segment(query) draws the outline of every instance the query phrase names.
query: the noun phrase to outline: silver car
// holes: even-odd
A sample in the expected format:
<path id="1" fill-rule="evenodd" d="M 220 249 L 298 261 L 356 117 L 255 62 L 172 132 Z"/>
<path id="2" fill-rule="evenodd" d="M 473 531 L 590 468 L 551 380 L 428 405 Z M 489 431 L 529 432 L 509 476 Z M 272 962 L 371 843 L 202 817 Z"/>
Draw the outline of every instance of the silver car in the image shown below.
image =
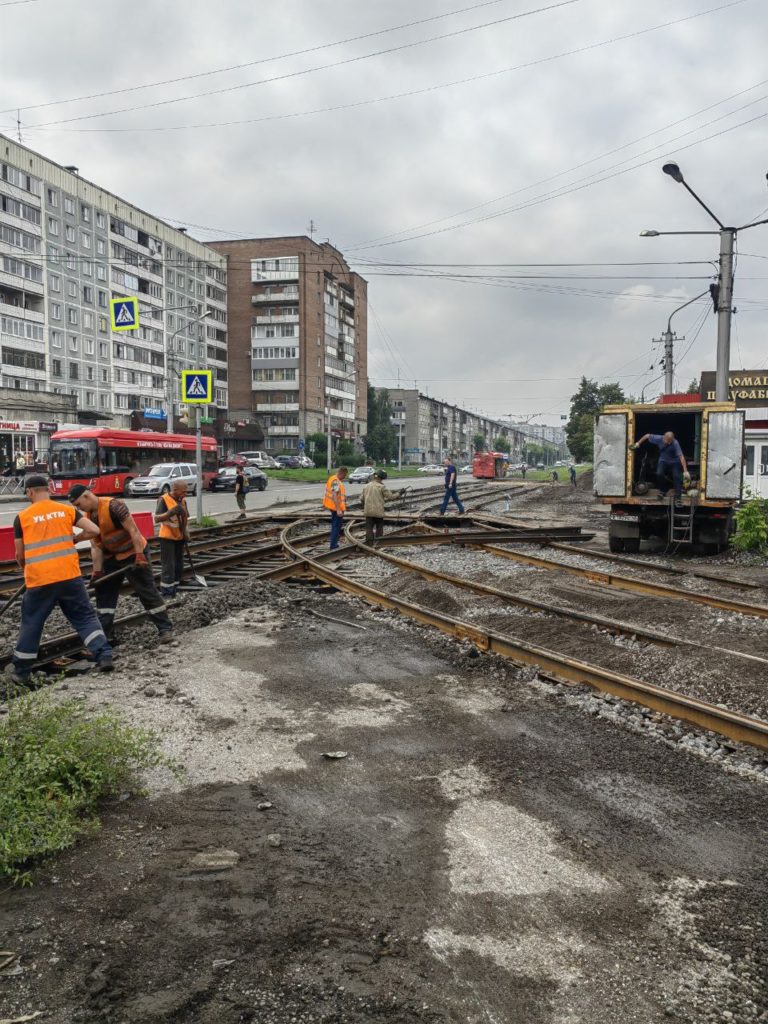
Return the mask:
<path id="1" fill-rule="evenodd" d="M 195 494 L 197 489 L 197 476 L 195 464 L 162 463 L 152 467 L 148 474 L 133 478 L 127 486 L 127 491 L 130 497 L 148 497 L 159 496 L 169 492 L 173 483 L 182 479 L 187 485 L 189 494 Z"/>

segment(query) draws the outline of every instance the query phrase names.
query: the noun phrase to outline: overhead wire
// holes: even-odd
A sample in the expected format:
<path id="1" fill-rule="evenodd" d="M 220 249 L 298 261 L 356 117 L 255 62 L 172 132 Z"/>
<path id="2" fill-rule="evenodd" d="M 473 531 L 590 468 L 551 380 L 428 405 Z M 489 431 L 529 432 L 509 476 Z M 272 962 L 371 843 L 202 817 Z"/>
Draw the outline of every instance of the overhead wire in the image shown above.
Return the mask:
<path id="1" fill-rule="evenodd" d="M 333 112 L 398 99 L 427 94 L 435 91 L 484 80 L 541 65 L 658 31 L 731 8 L 752 0 L 727 0 L 729 1 L 693 14 L 568 50 L 497 70 L 386 96 L 305 111 L 251 118 L 183 125 L 168 125 L 153 127 L 140 127 L 80 129 L 66 129 L 59 126 L 75 122 L 126 113 L 208 96 L 269 83 L 346 64 L 432 41 L 440 37 L 352 58 L 322 66 L 220 90 L 109 111 L 53 121 L 24 125 L 24 129 L 32 131 L 55 128 L 59 131 L 114 132 L 158 132 L 192 130 L 226 127 L 307 116 L 319 113 Z M 518 17 L 553 9 L 548 7 L 521 13 Z"/>
<path id="2" fill-rule="evenodd" d="M 193 100 L 212 97 L 296 78 L 308 75 L 423 46 L 433 43 L 466 35 L 473 32 L 555 10 L 582 2 L 582 0 L 557 0 L 549 4 L 473 26 L 469 26 L 420 40 L 415 40 L 363 54 L 356 55 L 313 67 L 287 72 L 252 82 L 237 84 L 186 96 L 169 98 L 98 113 L 84 114 L 49 122 L 33 124 L 27 127 L 38 128 L 55 126 L 172 105 Z M 726 6 L 733 6 L 750 0 L 731 0 Z"/>

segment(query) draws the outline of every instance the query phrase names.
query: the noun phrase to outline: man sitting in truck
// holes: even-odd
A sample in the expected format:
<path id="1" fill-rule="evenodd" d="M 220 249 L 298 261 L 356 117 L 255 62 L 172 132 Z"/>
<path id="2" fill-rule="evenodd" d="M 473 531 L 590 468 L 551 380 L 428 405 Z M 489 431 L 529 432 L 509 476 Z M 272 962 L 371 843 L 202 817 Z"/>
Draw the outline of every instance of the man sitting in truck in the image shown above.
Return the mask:
<path id="1" fill-rule="evenodd" d="M 681 501 L 683 484 L 688 487 L 691 480 L 684 454 L 672 431 L 667 431 L 662 435 L 647 433 L 630 447 L 635 451 L 646 441 L 659 448 L 659 454 L 656 471 L 656 480 L 660 498 L 664 499 L 671 486 L 674 487 L 675 501 Z"/>

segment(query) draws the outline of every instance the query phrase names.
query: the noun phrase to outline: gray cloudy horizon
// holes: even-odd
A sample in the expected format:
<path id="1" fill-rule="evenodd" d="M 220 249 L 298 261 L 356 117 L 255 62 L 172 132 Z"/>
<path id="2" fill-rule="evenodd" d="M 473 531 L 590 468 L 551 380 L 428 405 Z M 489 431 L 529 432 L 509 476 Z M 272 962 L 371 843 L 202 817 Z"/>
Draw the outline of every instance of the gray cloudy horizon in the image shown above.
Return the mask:
<path id="1" fill-rule="evenodd" d="M 748 0 L 714 11 L 729 0 L 653 0 L 609 3 L 604 0 L 496 0 L 448 17 L 471 0 L 398 0 L 366 5 L 340 0 L 283 0 L 281 6 L 224 0 L 214 7 L 203 0 L 134 0 L 128 18 L 117 0 L 33 0 L 0 7 L 4 47 L 1 131 L 15 138 L 18 108 L 23 142 L 58 163 L 77 165 L 81 175 L 200 238 L 304 234 L 313 219 L 318 240 L 330 240 L 369 282 L 369 373 L 376 385 L 417 384 L 429 394 L 497 416 L 511 413 L 556 423 L 582 375 L 618 381 L 632 394 L 658 395 L 660 346 L 651 346 L 673 309 L 709 287 L 717 254 L 717 235 L 639 238 L 641 229 L 704 231 L 715 227 L 684 189 L 660 172 L 665 160 L 677 158 L 691 184 L 726 223 L 742 224 L 768 212 L 766 126 L 768 82 L 763 53 L 768 30 L 768 5 Z M 767 225 L 740 235 L 731 367 L 768 367 L 768 229 Z M 714 366 L 716 323 L 707 299 L 677 315 L 677 388 Z M 429 17 L 438 20 L 279 60 L 266 59 Z M 31 109 L 39 104 L 115 90 L 134 91 Z M 199 77 L 139 91 L 135 86 L 187 76 Z M 87 116 L 147 104 L 161 104 L 103 117 Z M 225 89 L 229 91 L 168 104 L 166 100 Z M 243 64 L 239 70 L 208 75 L 214 69 Z M 409 43 L 454 33 L 412 48 Z"/>

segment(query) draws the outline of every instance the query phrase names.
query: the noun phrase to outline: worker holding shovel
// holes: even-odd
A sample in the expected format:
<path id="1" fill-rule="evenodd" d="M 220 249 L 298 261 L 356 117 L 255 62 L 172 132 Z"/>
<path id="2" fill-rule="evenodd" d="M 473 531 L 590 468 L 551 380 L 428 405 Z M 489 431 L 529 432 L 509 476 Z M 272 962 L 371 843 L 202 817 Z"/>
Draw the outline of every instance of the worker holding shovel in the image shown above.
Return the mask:
<path id="1" fill-rule="evenodd" d="M 186 500 L 187 484 L 180 480 L 174 480 L 170 492 L 159 499 L 154 517 L 154 522 L 160 525 L 161 575 L 161 593 L 167 597 L 174 597 L 181 583 L 183 572 L 184 552 L 189 540 L 188 524 L 189 514 Z"/>

